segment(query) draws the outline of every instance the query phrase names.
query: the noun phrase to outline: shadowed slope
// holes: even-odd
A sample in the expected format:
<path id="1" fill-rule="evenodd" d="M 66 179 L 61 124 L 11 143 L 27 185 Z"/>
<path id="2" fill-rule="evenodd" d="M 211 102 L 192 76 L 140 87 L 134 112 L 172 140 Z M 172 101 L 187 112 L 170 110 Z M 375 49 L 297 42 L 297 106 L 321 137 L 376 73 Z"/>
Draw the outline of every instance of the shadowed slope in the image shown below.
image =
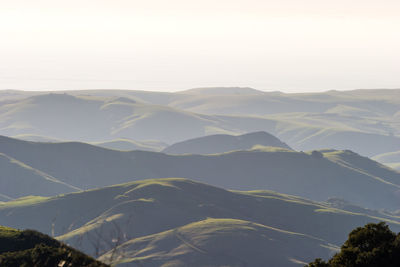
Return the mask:
<path id="1" fill-rule="evenodd" d="M 331 197 L 343 198 L 353 203 L 370 208 L 378 209 L 382 208 L 396 210 L 400 203 L 398 193 L 400 189 L 400 173 L 373 162 L 354 153 L 349 159 L 343 156 L 341 161 L 336 160 L 339 154 L 347 155 L 345 151 L 338 151 L 333 158 L 329 152 L 326 157 L 315 157 L 310 154 L 285 150 L 279 150 L 259 149 L 247 151 L 239 151 L 221 154 L 204 156 L 198 155 L 189 155 L 173 156 L 160 153 L 139 151 L 125 152 L 105 149 L 87 144 L 77 143 L 40 144 L 1 137 L 0 152 L 12 157 L 34 168 L 42 171 L 68 184 L 81 188 L 93 188 L 147 178 L 182 177 L 193 179 L 226 188 L 244 190 L 267 189 L 300 196 L 316 200 L 325 200 Z M 358 165 L 357 161 L 368 163 Z"/>
<path id="2" fill-rule="evenodd" d="M 9 200 L 9 198 L 17 198 L 29 195 L 51 196 L 63 193 L 81 190 L 79 188 L 72 186 L 60 181 L 53 177 L 41 171 L 35 169 L 23 163 L 4 154 L 0 153 L 0 197 L 3 193 L 4 195 L 1 200 Z"/>

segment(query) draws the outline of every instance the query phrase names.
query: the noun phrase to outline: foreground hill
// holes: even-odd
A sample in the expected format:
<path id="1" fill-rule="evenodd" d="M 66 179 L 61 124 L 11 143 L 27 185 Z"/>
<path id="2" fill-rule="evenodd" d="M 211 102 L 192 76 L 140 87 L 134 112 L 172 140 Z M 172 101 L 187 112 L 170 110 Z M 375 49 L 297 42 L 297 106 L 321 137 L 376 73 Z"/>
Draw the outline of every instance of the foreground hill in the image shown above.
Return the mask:
<path id="1" fill-rule="evenodd" d="M 237 136 L 227 135 L 214 135 L 197 138 L 188 140 L 174 144 L 164 149 L 163 152 L 169 154 L 214 154 L 227 152 L 237 150 L 248 150 L 257 145 L 265 146 L 278 147 L 287 149 L 291 149 L 288 145 L 284 143 L 277 138 L 270 134 L 265 132 L 255 132 Z"/>
<path id="2" fill-rule="evenodd" d="M 118 255 L 120 260 L 138 262 L 144 266 L 158 266 L 168 262 L 173 266 L 205 266 L 213 259 L 222 266 L 261 266 L 257 263 L 264 262 L 266 266 L 292 266 L 296 263 L 307 262 L 318 256 L 326 258 L 332 255 L 334 246 L 342 243 L 351 229 L 369 222 L 388 221 L 393 229 L 400 229 L 397 217 L 386 218 L 359 213 L 353 213 L 334 208 L 327 203 L 319 203 L 293 196 L 267 191 L 256 191 L 246 192 L 230 191 L 184 179 L 156 179 L 135 182 L 51 198 L 21 202 L 13 201 L 0 205 L 0 224 L 21 228 L 30 227 L 46 233 L 52 232 L 67 243 L 94 256 L 104 255 L 102 259 Z"/>
<path id="3" fill-rule="evenodd" d="M 242 220 L 224 219 L 208 219 L 197 222 L 156 234 L 131 240 L 117 247 L 118 250 L 125 251 L 117 258 L 118 266 L 136 266 L 140 264 L 144 266 L 190 266 L 197 267 L 206 266 L 210 267 L 229 266 L 301 266 L 307 252 L 315 256 L 329 253 L 329 244 L 310 236 L 290 232 Z M 112 251 L 99 258 L 107 262 L 113 255 Z"/>
<path id="4" fill-rule="evenodd" d="M 318 153 L 306 153 L 277 148 L 270 149 L 264 148 L 211 155 L 167 155 L 162 153 L 138 151 L 126 152 L 106 149 L 82 143 L 35 143 L 0 137 L 0 152 L 56 178 L 63 183 L 83 189 L 87 189 L 149 178 L 182 177 L 200 181 L 225 188 L 243 190 L 266 189 L 300 196 L 319 201 L 323 201 L 331 197 L 341 198 L 361 206 L 376 209 L 398 210 L 399 205 L 400 173 L 350 151 L 340 151 L 324 150 Z"/>
<path id="5" fill-rule="evenodd" d="M 54 239 L 48 236 L 32 230 L 19 231 L 14 229 L 0 226 L 0 266 L 11 267 L 19 267 L 23 266 L 38 267 L 70 266 L 95 267 L 107 267 L 106 265 L 97 261 L 70 247 L 65 245 Z"/>

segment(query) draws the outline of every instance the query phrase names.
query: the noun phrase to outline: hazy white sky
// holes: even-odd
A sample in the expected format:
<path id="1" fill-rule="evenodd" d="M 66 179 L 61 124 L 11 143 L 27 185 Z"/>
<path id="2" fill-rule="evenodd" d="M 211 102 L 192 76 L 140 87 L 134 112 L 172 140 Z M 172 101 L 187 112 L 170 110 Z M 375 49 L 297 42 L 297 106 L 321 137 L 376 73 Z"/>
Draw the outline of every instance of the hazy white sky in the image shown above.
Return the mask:
<path id="1" fill-rule="evenodd" d="M 0 0 L 0 89 L 23 89 L 27 90 L 109 88 L 170 91 L 207 86 L 248 86 L 263 90 L 279 90 L 288 92 L 364 88 L 400 88 L 400 0 L 275 0 L 205 0 L 199 1 L 185 0 L 64 0 Z"/>

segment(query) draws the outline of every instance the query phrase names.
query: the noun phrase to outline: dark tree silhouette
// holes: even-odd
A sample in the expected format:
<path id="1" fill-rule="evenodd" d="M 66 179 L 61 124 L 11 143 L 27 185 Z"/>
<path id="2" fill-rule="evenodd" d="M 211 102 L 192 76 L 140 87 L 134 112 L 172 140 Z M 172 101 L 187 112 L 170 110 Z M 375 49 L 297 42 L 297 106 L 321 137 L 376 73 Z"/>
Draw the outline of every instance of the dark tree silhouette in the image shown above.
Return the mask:
<path id="1" fill-rule="evenodd" d="M 328 262 L 318 259 L 306 266 L 309 267 L 378 267 L 391 267 L 400 266 L 400 234 L 396 234 L 390 230 L 388 226 L 382 222 L 377 224 L 368 224 L 363 227 L 358 227 L 350 233 L 348 239 L 341 248 L 340 252 L 333 256 Z"/>

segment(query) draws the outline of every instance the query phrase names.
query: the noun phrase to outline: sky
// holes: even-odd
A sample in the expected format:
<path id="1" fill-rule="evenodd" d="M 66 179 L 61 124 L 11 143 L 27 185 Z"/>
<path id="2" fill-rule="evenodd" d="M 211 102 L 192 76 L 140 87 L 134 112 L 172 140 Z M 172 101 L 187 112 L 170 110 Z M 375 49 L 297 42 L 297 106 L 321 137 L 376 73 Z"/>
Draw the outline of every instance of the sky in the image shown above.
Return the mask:
<path id="1" fill-rule="evenodd" d="M 356 89 L 361 88 L 400 88 L 400 0 L 301 0 L 204 0 L 200 1 L 184 0 L 78 0 L 61 1 L 57 0 L 0 0 L 0 89 L 46 90 L 85 89 L 124 89 L 166 91 L 177 91 L 192 88 L 213 86 L 237 86 L 252 87 L 260 90 L 294 92 Z"/>

